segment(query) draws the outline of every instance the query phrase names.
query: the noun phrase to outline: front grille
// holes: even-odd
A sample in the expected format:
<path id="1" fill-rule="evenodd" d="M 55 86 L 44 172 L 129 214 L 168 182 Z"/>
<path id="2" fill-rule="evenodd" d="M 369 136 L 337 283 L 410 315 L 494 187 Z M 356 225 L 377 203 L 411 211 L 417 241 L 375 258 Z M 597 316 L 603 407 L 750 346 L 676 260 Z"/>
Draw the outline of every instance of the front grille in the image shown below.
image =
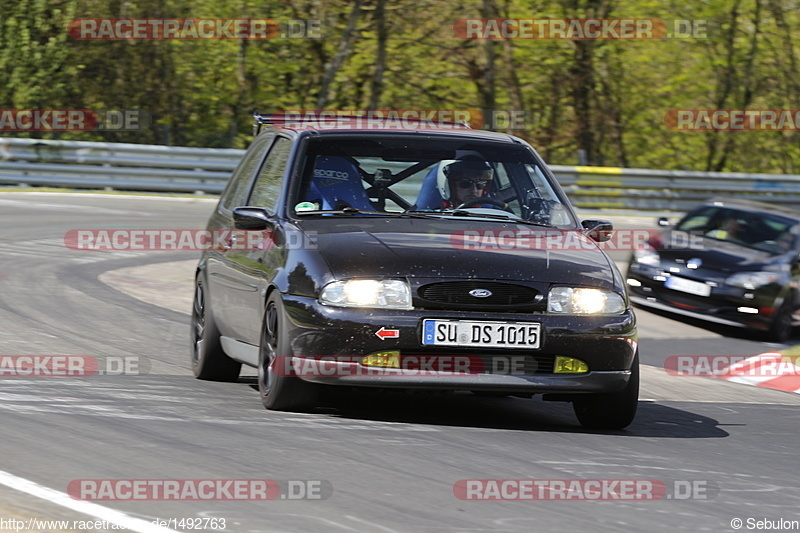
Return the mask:
<path id="1" fill-rule="evenodd" d="M 485 373 L 496 374 L 508 374 L 512 375 L 521 373 L 525 375 L 538 374 L 553 374 L 555 357 L 546 355 L 480 355 L 484 365 Z"/>
<path id="2" fill-rule="evenodd" d="M 453 307 L 473 307 L 477 309 L 498 310 L 516 310 L 533 309 L 543 298 L 540 292 L 530 287 L 516 284 L 472 280 L 468 281 L 440 282 L 421 286 L 418 292 L 420 298 L 424 300 L 423 306 L 436 308 Z M 492 293 L 487 297 L 477 297 L 470 295 L 470 291 L 481 289 Z"/>
<path id="3" fill-rule="evenodd" d="M 555 356 L 551 355 L 509 354 L 497 355 L 485 354 L 475 355 L 471 354 L 455 355 L 436 355 L 428 352 L 419 354 L 406 352 L 401 355 L 401 368 L 411 370 L 427 370 L 432 372 L 443 371 L 448 372 L 452 371 L 476 374 L 530 375 L 539 374 L 552 374 L 554 369 Z"/>

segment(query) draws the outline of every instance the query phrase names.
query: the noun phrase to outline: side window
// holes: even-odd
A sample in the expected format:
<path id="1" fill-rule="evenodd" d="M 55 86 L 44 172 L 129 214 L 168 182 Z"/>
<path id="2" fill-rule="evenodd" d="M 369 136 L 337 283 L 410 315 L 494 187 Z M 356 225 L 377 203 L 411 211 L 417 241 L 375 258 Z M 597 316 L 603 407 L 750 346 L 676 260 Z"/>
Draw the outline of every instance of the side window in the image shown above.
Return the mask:
<path id="1" fill-rule="evenodd" d="M 711 229 L 713 229 L 712 218 L 714 218 L 721 221 L 722 217 L 718 214 L 717 216 L 712 216 L 717 212 L 717 208 L 706 208 L 687 214 L 679 224 L 677 228 L 682 231 L 689 231 L 698 230 L 705 231 Z"/>
<path id="2" fill-rule="evenodd" d="M 504 189 L 510 185 L 510 180 L 507 173 L 505 165 L 501 163 L 496 163 L 492 165 L 495 171 L 496 184 L 496 188 L 499 190 Z"/>
<path id="3" fill-rule="evenodd" d="M 247 193 L 251 179 L 274 135 L 270 134 L 257 138 L 254 143 L 248 150 L 241 162 L 233 174 L 228 185 L 223 193 L 220 205 L 226 210 L 230 210 L 234 208 L 245 204 L 244 198 Z"/>
<path id="4" fill-rule="evenodd" d="M 248 205 L 266 208 L 270 213 L 274 213 L 280 192 L 292 145 L 291 141 L 283 137 L 279 137 L 271 149 L 263 168 L 254 186 Z"/>

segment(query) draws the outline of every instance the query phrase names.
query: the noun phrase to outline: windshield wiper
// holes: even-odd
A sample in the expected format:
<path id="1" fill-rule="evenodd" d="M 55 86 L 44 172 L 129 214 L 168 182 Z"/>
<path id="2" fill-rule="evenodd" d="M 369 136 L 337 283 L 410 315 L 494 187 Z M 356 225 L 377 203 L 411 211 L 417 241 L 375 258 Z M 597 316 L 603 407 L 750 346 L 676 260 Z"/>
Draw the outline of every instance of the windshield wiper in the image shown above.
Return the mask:
<path id="1" fill-rule="evenodd" d="M 300 211 L 296 211 L 296 215 L 300 216 L 325 214 L 342 215 L 360 214 L 384 217 L 394 217 L 399 218 L 403 217 L 418 218 L 432 218 L 428 215 L 421 212 L 411 212 L 407 211 L 403 212 L 383 211 L 378 211 L 364 210 L 348 206 L 340 209 Z"/>
<path id="2" fill-rule="evenodd" d="M 444 216 L 458 216 L 463 217 L 486 218 L 490 219 L 548 228 L 552 228 L 552 225 L 528 220 L 521 219 L 515 214 L 505 214 L 501 211 L 497 214 L 477 213 L 461 209 L 457 209 L 440 211 L 419 211 L 415 210 L 399 212 L 387 211 L 376 211 L 364 210 L 348 206 L 340 209 L 321 210 L 299 211 L 295 212 L 298 216 L 327 214 L 338 215 L 351 215 L 355 214 L 368 215 L 379 217 L 410 218 L 430 219 L 431 218 L 440 218 Z"/>
<path id="3" fill-rule="evenodd" d="M 496 214 L 478 213 L 462 209 L 454 209 L 442 211 L 441 214 L 445 215 L 465 217 L 485 218 L 494 219 L 529 225 L 539 226 L 540 227 L 552 228 L 553 226 L 549 224 L 528 220 L 522 219 L 518 215 L 501 211 Z"/>

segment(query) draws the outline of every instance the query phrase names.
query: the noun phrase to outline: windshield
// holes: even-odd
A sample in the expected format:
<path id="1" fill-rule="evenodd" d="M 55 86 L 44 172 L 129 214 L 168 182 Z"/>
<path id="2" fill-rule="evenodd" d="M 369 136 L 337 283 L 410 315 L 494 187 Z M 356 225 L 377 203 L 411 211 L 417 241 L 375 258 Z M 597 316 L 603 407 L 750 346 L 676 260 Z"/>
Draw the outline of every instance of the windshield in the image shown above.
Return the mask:
<path id="1" fill-rule="evenodd" d="M 795 249 L 798 228 L 795 221 L 780 216 L 759 212 L 742 211 L 730 208 L 710 205 L 702 207 L 686 215 L 676 227 L 677 230 L 701 235 L 707 238 L 728 242 L 778 255 Z"/>
<path id="2" fill-rule="evenodd" d="M 422 137 L 412 139 L 387 136 L 355 139 L 313 139 L 309 141 L 302 172 L 302 180 L 289 204 L 297 216 L 330 215 L 364 216 L 375 212 L 386 215 L 421 213 L 433 216 L 473 216 L 493 220 L 520 221 L 553 227 L 574 228 L 575 221 L 558 188 L 551 183 L 531 152 L 526 147 L 470 140 L 445 140 Z"/>

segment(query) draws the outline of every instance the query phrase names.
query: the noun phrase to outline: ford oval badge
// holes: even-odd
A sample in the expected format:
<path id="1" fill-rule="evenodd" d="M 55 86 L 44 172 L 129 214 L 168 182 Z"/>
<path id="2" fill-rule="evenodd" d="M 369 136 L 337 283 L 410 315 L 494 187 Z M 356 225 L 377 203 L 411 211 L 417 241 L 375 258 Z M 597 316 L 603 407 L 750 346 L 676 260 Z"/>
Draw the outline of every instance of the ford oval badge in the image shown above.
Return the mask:
<path id="1" fill-rule="evenodd" d="M 492 295 L 492 292 L 488 290 L 484 289 L 474 289 L 469 292 L 470 295 L 477 298 L 484 298 L 488 297 Z"/>

